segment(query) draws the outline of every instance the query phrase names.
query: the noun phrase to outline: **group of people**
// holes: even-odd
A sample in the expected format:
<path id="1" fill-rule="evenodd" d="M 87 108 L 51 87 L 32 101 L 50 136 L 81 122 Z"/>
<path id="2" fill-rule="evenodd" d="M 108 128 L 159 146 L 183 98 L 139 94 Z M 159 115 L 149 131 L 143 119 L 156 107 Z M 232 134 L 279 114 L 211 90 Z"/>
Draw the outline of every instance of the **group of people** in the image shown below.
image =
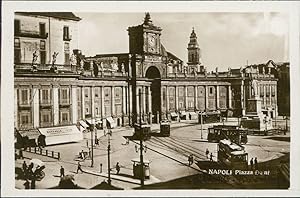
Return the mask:
<path id="1" fill-rule="evenodd" d="M 209 157 L 210 161 L 213 161 L 213 154 L 211 152 L 209 156 L 209 152 L 208 148 L 207 148 L 205 153 L 208 160 Z"/>
<path id="2" fill-rule="evenodd" d="M 41 167 L 39 166 L 38 165 L 34 171 L 33 170 L 34 164 L 32 163 L 31 162 L 28 166 L 25 160 L 22 165 L 22 167 L 24 178 L 27 181 L 24 183 L 25 189 L 35 189 L 35 183 L 37 179 L 37 177 L 40 171 L 41 171 Z M 29 182 L 30 181 L 32 182 Z"/>
<path id="3" fill-rule="evenodd" d="M 257 157 L 253 158 L 255 159 L 251 158 L 250 163 L 251 171 L 254 167 L 254 169 L 258 169 L 258 162 Z"/>

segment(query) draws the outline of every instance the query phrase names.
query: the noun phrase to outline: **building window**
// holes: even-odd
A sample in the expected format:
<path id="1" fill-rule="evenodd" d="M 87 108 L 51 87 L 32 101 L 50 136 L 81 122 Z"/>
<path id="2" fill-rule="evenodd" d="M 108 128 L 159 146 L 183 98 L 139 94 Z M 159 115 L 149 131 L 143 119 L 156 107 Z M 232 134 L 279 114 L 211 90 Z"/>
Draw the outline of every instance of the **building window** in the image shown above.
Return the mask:
<path id="1" fill-rule="evenodd" d="M 61 112 L 61 122 L 64 123 L 68 123 L 69 121 L 69 112 Z"/>
<path id="2" fill-rule="evenodd" d="M 51 116 L 51 110 L 42 110 L 41 113 L 41 125 L 43 126 L 47 126 L 51 125 L 52 121 Z"/>
<path id="3" fill-rule="evenodd" d="M 213 92 L 213 88 L 211 86 L 210 89 L 208 90 L 210 90 L 209 92 L 212 96 Z"/>
<path id="4" fill-rule="evenodd" d="M 21 115 L 21 124 L 24 125 L 28 125 L 30 122 L 30 115 L 28 114 L 25 114 Z"/>
<path id="5" fill-rule="evenodd" d="M 31 127 L 32 123 L 31 122 L 31 112 L 29 111 L 20 111 L 19 122 L 19 127 L 22 128 L 26 128 Z"/>
<path id="6" fill-rule="evenodd" d="M 70 47 L 68 42 L 65 42 L 64 45 L 65 60 L 65 64 L 68 65 L 70 64 Z"/>
<path id="7" fill-rule="evenodd" d="M 60 103 L 63 104 L 69 104 L 69 92 L 67 91 L 70 91 L 66 88 L 62 88 L 64 89 L 60 89 Z"/>
<path id="8" fill-rule="evenodd" d="M 45 23 L 39 23 L 39 30 L 40 36 L 45 36 L 46 34 Z"/>
<path id="9" fill-rule="evenodd" d="M 41 92 L 41 103 L 44 104 L 50 104 L 51 98 L 50 100 L 51 96 L 50 91 L 49 89 L 42 89 Z"/>
<path id="10" fill-rule="evenodd" d="M 41 40 L 40 43 L 40 62 L 41 64 L 45 64 L 46 62 L 46 50 L 45 52 L 46 46 L 45 41 Z"/>
<path id="11" fill-rule="evenodd" d="M 14 41 L 14 62 L 16 63 L 20 63 L 21 61 L 21 53 L 20 44 L 20 40 L 19 38 L 15 38 Z"/>
<path id="12" fill-rule="evenodd" d="M 63 29 L 63 39 L 65 40 L 69 40 L 70 38 L 69 31 L 69 27 L 68 26 L 64 26 Z"/>
<path id="13" fill-rule="evenodd" d="M 28 105 L 29 103 L 29 99 L 30 101 L 29 96 L 29 90 L 27 89 L 23 89 L 19 92 L 21 92 L 20 97 L 21 95 L 20 100 L 20 104 L 24 105 Z"/>
<path id="14" fill-rule="evenodd" d="M 20 20 L 15 19 L 14 22 L 14 31 L 15 35 L 19 34 L 20 32 Z"/>

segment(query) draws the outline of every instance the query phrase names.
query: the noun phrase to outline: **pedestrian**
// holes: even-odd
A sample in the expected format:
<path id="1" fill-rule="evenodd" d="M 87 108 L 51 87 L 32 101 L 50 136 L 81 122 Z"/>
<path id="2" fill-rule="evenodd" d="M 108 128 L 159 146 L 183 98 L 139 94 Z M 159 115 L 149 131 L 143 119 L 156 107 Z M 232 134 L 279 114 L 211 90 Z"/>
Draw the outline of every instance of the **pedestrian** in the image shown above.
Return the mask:
<path id="1" fill-rule="evenodd" d="M 91 157 L 91 149 L 90 147 L 88 152 L 90 159 Z"/>
<path id="2" fill-rule="evenodd" d="M 255 157 L 254 162 L 254 168 L 257 169 L 258 169 L 258 164 L 257 157 Z"/>
<path id="3" fill-rule="evenodd" d="M 35 183 L 36 181 L 34 176 L 31 181 L 31 189 L 35 189 Z"/>
<path id="4" fill-rule="evenodd" d="M 191 155 L 189 155 L 188 158 L 188 164 L 190 167 L 191 163 Z"/>
<path id="5" fill-rule="evenodd" d="M 100 163 L 100 173 L 102 173 L 102 163 Z"/>
<path id="6" fill-rule="evenodd" d="M 83 169 L 82 171 L 80 162 L 78 162 L 77 173 L 76 171 L 77 175 L 79 170 L 83 173 Z"/>
<path id="7" fill-rule="evenodd" d="M 19 157 L 20 159 L 24 159 L 23 154 L 23 153 L 22 149 L 19 149 Z"/>
<path id="8" fill-rule="evenodd" d="M 210 157 L 210 161 L 213 161 L 213 154 L 211 152 Z"/>
<path id="9" fill-rule="evenodd" d="M 208 160 L 209 157 L 209 151 L 207 147 L 206 152 L 206 156 Z"/>
<path id="10" fill-rule="evenodd" d="M 80 156 L 83 160 L 85 158 L 83 149 L 80 154 Z"/>
<path id="11" fill-rule="evenodd" d="M 88 140 L 86 140 L 86 145 L 88 148 Z"/>
<path id="12" fill-rule="evenodd" d="M 253 168 L 253 158 L 251 158 L 250 163 L 251 171 Z"/>
<path id="13" fill-rule="evenodd" d="M 30 184 L 27 178 L 24 184 L 23 184 L 25 187 L 25 189 L 30 189 Z"/>
<path id="14" fill-rule="evenodd" d="M 119 162 L 117 162 L 116 167 L 117 174 L 119 174 L 120 170 L 120 167 Z"/>
<path id="15" fill-rule="evenodd" d="M 194 160 L 193 154 L 191 154 L 191 166 L 193 164 Z"/>
<path id="16" fill-rule="evenodd" d="M 25 160 L 24 159 L 22 166 L 23 172 L 26 172 L 27 168 L 27 165 Z"/>
<path id="17" fill-rule="evenodd" d="M 65 173 L 63 166 L 61 166 L 60 171 L 60 177 L 64 177 L 65 175 L 64 171 Z"/>
<path id="18" fill-rule="evenodd" d="M 27 170 L 27 174 L 28 178 L 31 178 L 34 174 L 32 169 L 34 165 L 33 164 L 32 162 L 28 167 Z"/>

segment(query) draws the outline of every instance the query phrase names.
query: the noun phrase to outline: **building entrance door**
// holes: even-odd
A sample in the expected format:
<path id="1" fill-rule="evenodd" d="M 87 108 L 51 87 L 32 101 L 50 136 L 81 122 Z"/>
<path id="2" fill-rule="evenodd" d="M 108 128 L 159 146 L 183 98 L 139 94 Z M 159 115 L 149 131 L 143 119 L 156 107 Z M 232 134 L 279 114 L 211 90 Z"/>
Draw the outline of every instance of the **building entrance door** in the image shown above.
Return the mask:
<path id="1" fill-rule="evenodd" d="M 152 66 L 148 68 L 146 72 L 146 78 L 148 78 L 152 80 L 151 87 L 151 99 L 152 107 L 151 111 L 153 116 L 153 120 L 151 120 L 155 123 L 159 122 L 159 121 L 161 118 L 161 78 L 159 70 L 154 66 Z"/>

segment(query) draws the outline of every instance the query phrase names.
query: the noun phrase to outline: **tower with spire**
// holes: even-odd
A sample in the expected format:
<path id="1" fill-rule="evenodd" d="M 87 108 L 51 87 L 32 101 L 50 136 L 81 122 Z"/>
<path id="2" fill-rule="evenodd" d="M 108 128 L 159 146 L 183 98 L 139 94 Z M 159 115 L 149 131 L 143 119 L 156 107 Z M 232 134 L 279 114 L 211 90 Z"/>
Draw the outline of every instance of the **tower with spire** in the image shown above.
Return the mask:
<path id="1" fill-rule="evenodd" d="M 202 70 L 204 70 L 203 66 L 201 62 L 201 57 L 200 48 L 197 40 L 197 36 L 195 32 L 194 28 L 193 26 L 192 32 L 190 36 L 190 40 L 188 44 L 188 61 L 187 63 L 189 67 L 188 68 L 188 72 L 190 73 L 194 71 L 194 70 L 197 72 L 205 72 Z"/>

